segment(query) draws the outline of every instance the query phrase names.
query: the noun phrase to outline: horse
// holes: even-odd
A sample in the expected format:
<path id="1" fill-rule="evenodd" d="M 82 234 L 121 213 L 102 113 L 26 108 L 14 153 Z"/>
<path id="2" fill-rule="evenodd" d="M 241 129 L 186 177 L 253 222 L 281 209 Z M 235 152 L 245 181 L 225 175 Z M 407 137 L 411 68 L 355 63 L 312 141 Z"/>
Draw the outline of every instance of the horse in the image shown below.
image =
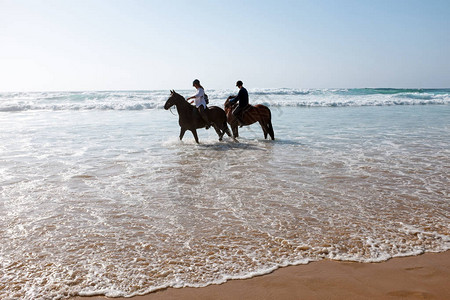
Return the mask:
<path id="1" fill-rule="evenodd" d="M 207 124 L 205 123 L 197 109 L 186 101 L 184 97 L 183 97 L 171 89 L 171 95 L 166 102 L 163 109 L 167 110 L 174 105 L 176 106 L 178 112 L 179 118 L 180 134 L 179 138 L 182 140 L 186 130 L 190 130 L 192 133 L 196 142 L 199 143 L 198 137 L 196 129 L 205 127 Z M 219 141 L 222 141 L 224 133 L 231 137 L 231 133 L 227 124 L 227 118 L 225 112 L 222 108 L 215 106 L 210 106 L 206 111 L 208 118 L 219 137 Z"/>
<path id="2" fill-rule="evenodd" d="M 249 105 L 243 110 L 241 119 L 244 123 L 241 125 L 250 125 L 258 121 L 264 133 L 264 137 L 266 140 L 269 134 L 272 140 L 275 140 L 273 127 L 271 121 L 271 113 L 270 109 L 266 106 L 261 104 L 255 105 Z M 228 123 L 229 123 L 232 129 L 234 139 L 238 138 L 238 121 L 232 112 L 238 103 L 230 103 L 230 99 L 234 96 L 229 96 L 226 101 L 224 105 Z"/>

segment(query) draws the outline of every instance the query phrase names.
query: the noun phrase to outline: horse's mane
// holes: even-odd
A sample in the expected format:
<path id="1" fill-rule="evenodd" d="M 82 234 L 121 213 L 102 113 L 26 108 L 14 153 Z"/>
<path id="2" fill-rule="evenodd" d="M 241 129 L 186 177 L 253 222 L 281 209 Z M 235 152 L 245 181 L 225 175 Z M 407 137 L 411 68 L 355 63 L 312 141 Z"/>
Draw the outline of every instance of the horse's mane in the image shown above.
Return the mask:
<path id="1" fill-rule="evenodd" d="M 173 90 L 171 90 L 172 94 L 172 97 L 176 97 L 177 100 L 179 100 L 179 103 L 186 106 L 187 107 L 193 108 L 194 106 L 187 101 L 185 100 L 187 99 Z"/>
<path id="2" fill-rule="evenodd" d="M 230 100 L 232 97 L 233 99 L 233 96 L 229 96 L 225 102 L 224 105 L 225 108 L 230 107 L 232 107 L 236 105 L 238 103 L 230 103 L 229 99 Z"/>
<path id="3" fill-rule="evenodd" d="M 182 98 L 185 100 L 185 98 L 176 92 L 174 91 L 172 91 L 172 96 L 175 96 L 179 98 L 181 97 Z"/>

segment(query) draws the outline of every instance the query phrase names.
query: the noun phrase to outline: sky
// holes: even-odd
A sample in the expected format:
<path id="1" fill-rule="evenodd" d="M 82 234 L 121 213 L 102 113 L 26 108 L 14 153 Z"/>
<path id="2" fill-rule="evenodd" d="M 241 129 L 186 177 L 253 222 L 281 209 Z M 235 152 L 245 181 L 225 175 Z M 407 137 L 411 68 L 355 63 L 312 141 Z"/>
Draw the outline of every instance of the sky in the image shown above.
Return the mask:
<path id="1" fill-rule="evenodd" d="M 352 88 L 375 87 L 408 88 L 450 88 L 450 1 L 381 0 L 329 1 L 263 1 L 225 1 L 169 0 L 165 1 L 63 0 L 32 1 L 16 0 L 0 0 L 0 91 L 54 91 L 191 89 L 193 80 L 198 78 L 206 89 L 233 89 L 237 80 L 242 80 L 247 88 Z"/>

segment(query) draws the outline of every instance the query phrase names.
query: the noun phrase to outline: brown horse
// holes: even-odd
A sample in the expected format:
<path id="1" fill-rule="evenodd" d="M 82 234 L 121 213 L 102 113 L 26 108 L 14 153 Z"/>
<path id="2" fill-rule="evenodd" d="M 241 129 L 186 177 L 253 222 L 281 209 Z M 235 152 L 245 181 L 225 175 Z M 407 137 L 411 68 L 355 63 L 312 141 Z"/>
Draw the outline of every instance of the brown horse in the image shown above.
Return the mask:
<path id="1" fill-rule="evenodd" d="M 164 105 L 164 109 L 168 110 L 171 106 L 175 105 L 177 109 L 179 117 L 179 124 L 181 128 L 180 133 L 180 139 L 181 141 L 186 131 L 187 130 L 191 130 L 196 142 L 199 143 L 198 137 L 196 129 L 205 127 L 206 125 L 204 121 L 196 108 L 185 100 L 186 99 L 174 91 L 171 91 L 171 95 Z M 216 106 L 211 106 L 206 111 L 209 120 L 219 136 L 220 142 L 226 132 L 228 136 L 232 136 L 227 125 L 227 118 L 223 109 Z"/>
<path id="2" fill-rule="evenodd" d="M 274 139 L 274 132 L 273 127 L 271 121 L 271 111 L 267 106 L 260 104 L 254 106 L 250 105 L 243 111 L 241 118 L 245 126 L 250 125 L 258 121 L 264 133 L 264 137 L 266 140 L 268 133 L 273 141 Z M 230 95 L 227 99 L 224 105 L 227 118 L 228 122 L 232 129 L 233 134 L 233 138 L 238 138 L 238 121 L 232 112 L 238 103 L 230 103 L 230 99 L 234 97 Z"/>

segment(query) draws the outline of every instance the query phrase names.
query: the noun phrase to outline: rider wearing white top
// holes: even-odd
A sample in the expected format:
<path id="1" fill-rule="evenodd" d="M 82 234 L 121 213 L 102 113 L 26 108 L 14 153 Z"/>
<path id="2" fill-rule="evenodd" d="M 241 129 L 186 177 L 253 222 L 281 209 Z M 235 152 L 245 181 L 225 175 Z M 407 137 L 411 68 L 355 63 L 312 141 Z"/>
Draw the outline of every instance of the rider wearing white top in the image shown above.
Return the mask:
<path id="1" fill-rule="evenodd" d="M 197 79 L 193 81 L 193 86 L 197 89 L 197 93 L 193 96 L 185 99 L 188 100 L 195 98 L 196 99 L 190 102 L 191 103 L 195 102 L 195 105 L 200 115 L 204 121 L 206 125 L 206 129 L 209 129 L 210 125 L 210 122 L 208 118 L 206 110 L 207 110 L 206 102 L 205 100 L 203 87 L 200 85 L 200 81 Z"/>
<path id="2" fill-rule="evenodd" d="M 204 108 L 206 108 L 206 103 L 204 97 L 204 89 L 201 87 L 199 87 L 196 94 L 192 97 L 196 98 L 194 100 L 195 105 L 197 108 L 201 105 L 203 105 Z"/>

